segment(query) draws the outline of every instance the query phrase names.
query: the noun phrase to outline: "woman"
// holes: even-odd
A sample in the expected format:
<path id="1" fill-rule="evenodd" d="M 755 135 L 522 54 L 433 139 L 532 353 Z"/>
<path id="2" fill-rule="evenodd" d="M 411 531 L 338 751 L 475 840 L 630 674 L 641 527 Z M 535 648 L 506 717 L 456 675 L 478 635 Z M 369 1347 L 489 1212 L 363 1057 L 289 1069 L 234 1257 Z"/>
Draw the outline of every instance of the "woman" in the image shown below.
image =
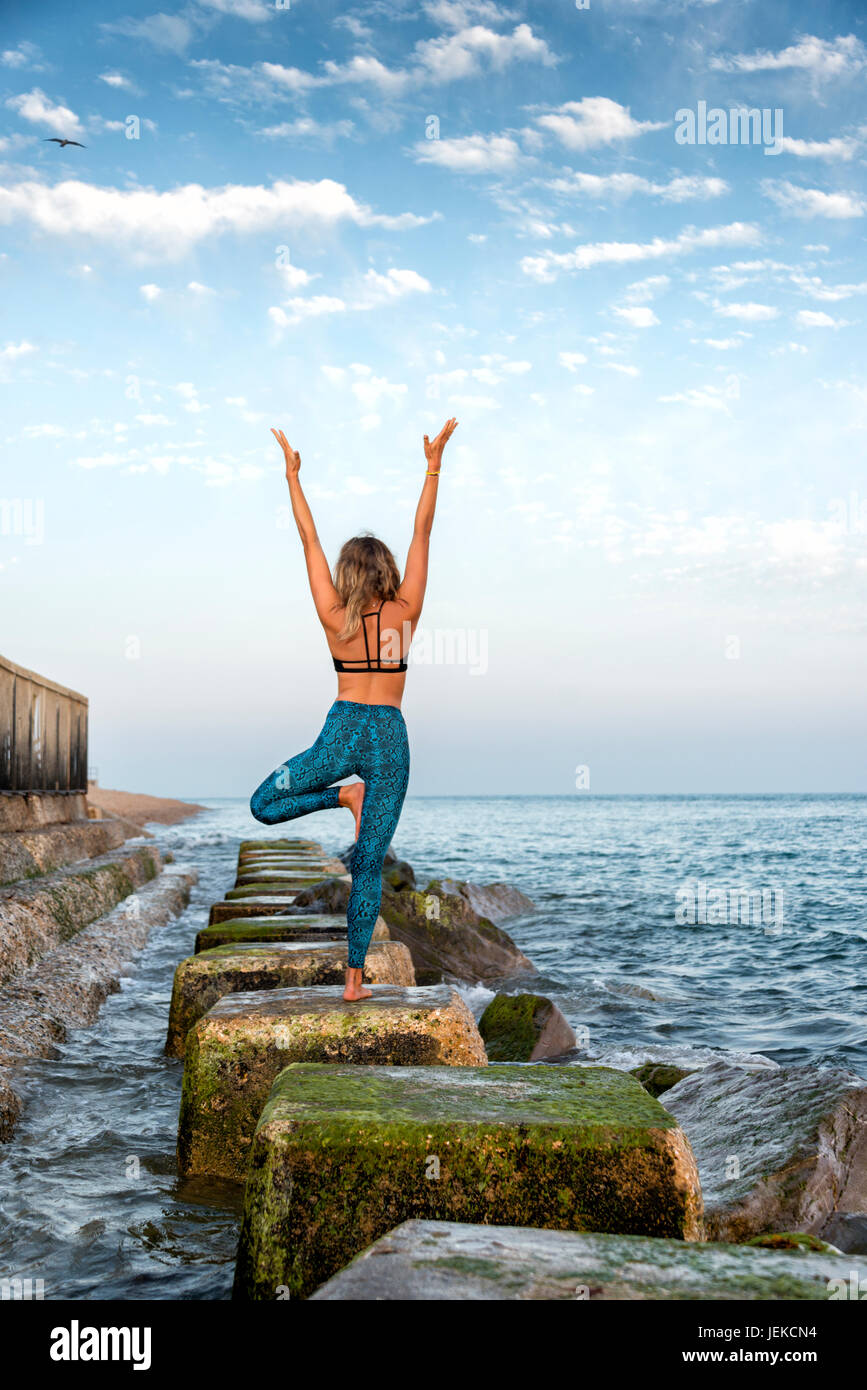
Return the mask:
<path id="1" fill-rule="evenodd" d="M 314 746 L 277 767 L 252 795 L 250 806 L 256 819 L 269 825 L 324 809 L 343 805 L 354 811 L 356 842 L 351 862 L 352 886 L 347 910 L 348 960 L 344 1000 L 358 1000 L 372 996 L 362 985 L 362 968 L 381 905 L 382 867 L 398 821 L 408 783 L 409 757 L 406 727 L 400 709 L 407 671 L 406 657 L 422 608 L 427 579 L 429 547 L 443 450 L 458 422 L 450 418 L 433 441 L 423 436 L 427 468 L 402 581 L 389 547 L 371 535 L 356 536 L 342 547 L 333 579 L 299 480 L 300 455 L 291 448 L 282 431 L 271 430 L 283 450 L 292 508 L 304 550 L 311 593 L 338 675 L 338 692 Z M 334 785 L 351 774 L 362 779 L 349 785 Z"/>

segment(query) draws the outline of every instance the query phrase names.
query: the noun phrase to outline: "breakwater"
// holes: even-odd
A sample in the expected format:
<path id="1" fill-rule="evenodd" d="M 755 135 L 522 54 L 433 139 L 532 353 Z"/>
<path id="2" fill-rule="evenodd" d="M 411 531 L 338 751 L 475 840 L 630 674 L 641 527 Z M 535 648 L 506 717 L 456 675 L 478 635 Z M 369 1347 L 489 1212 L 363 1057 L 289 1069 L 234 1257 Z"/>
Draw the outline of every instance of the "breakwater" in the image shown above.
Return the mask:
<path id="1" fill-rule="evenodd" d="M 7 1219 L 4 1253 L 21 1272 L 46 1277 L 46 1296 L 228 1298 L 233 1282 L 242 1189 L 231 1183 L 207 1178 L 178 1179 L 174 1154 L 183 1064 L 164 1053 L 174 969 L 191 951 L 211 908 L 234 882 L 238 844 L 250 824 L 244 805 L 221 804 L 186 826 L 157 831 L 160 846 L 195 864 L 201 878 L 186 912 L 151 937 L 120 992 L 109 999 L 94 1026 L 69 1036 L 55 1058 L 28 1065 L 28 1104 L 15 1141 L 0 1159 L 0 1201 Z M 579 1029 L 590 999 L 596 1000 L 589 1058 L 620 1056 L 631 1065 L 664 1049 L 672 1033 L 659 1024 L 677 1018 L 679 1040 L 670 1048 L 682 1063 L 703 1064 L 712 1056 L 749 1060 L 750 1023 L 743 1019 L 736 1049 L 712 1048 L 713 1020 L 699 1011 L 709 989 L 726 1034 L 727 995 L 715 954 L 703 958 L 700 992 L 685 988 L 684 957 L 668 953 L 680 987 L 676 1004 L 645 997 L 671 982 L 653 962 L 653 897 L 643 900 L 637 884 L 632 907 L 644 944 L 643 956 L 628 932 L 623 859 L 612 881 L 616 818 L 624 841 L 643 864 L 659 858 L 658 843 L 648 857 L 633 802 L 609 802 L 593 812 L 600 851 L 591 866 L 600 886 L 589 900 L 590 868 L 578 871 L 568 852 L 577 830 L 565 821 L 574 802 L 561 801 L 553 817 L 546 801 L 408 802 L 402 842 L 422 883 L 445 870 L 478 880 L 507 878 L 520 884 L 541 909 L 509 928 L 541 974 L 517 985 L 553 995 Z M 724 814 L 731 838 L 747 811 L 730 801 L 724 807 L 704 806 L 694 844 L 681 837 L 680 864 L 702 852 L 702 840 L 719 834 L 714 818 Z M 829 802 L 808 807 L 816 892 L 821 875 L 816 820 L 829 817 Z M 321 817 L 311 830 L 337 851 L 344 843 L 337 817 Z M 644 986 L 631 995 L 595 992 L 591 977 L 605 977 Z M 662 837 L 659 806 L 641 801 L 638 809 L 655 840 Z M 461 988 L 477 1016 L 492 997 L 493 986 Z M 586 984 L 580 996 L 569 970 L 584 972 Z M 468 841 L 466 824 L 486 826 L 486 833 Z M 575 914 L 580 902 L 587 901 L 587 928 Z M 782 808 L 797 826 L 793 800 Z M 717 1201 L 719 1184 L 705 1184 L 712 1200 Z M 782 809 L 776 803 L 767 812 L 779 823 Z M 813 988 L 821 1004 L 821 967 Z M 609 931 L 604 924 L 614 912 L 619 925 Z M 650 870 L 640 880 L 653 890 Z M 801 1040 L 819 1042 L 815 1029 Z"/>

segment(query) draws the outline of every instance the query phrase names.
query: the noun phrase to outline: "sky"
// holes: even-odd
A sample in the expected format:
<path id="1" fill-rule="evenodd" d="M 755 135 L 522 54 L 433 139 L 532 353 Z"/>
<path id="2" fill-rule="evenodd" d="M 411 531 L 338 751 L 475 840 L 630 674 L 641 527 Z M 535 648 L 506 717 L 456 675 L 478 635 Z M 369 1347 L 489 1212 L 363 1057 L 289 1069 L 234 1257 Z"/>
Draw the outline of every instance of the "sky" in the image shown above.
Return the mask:
<path id="1" fill-rule="evenodd" d="M 425 465 L 421 439 L 454 414 L 460 425 L 445 453 L 427 599 L 404 698 L 413 759 L 410 794 L 866 791 L 865 693 L 867 182 L 867 12 L 861 4 L 622 0 L 506 5 L 484 0 L 344 4 L 218 0 L 172 5 L 3 1 L 0 24 L 0 653 L 90 697 L 90 761 L 103 785 L 175 796 L 247 796 L 271 768 L 313 742 L 335 693 L 335 677 L 310 597 L 272 425 L 287 431 L 328 558 L 353 533 L 375 531 L 404 562 Z"/>

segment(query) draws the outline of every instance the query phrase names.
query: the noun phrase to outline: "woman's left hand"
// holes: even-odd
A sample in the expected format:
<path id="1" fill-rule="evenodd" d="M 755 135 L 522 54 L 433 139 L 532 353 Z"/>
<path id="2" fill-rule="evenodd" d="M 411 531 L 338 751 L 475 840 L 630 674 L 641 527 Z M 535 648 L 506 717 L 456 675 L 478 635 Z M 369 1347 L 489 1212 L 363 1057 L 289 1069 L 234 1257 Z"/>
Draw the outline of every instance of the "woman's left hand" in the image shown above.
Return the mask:
<path id="1" fill-rule="evenodd" d="M 297 475 L 300 469 L 300 454 L 292 449 L 283 432 L 272 428 L 272 433 L 283 451 L 286 466 L 285 470 L 287 481 L 292 475 Z"/>

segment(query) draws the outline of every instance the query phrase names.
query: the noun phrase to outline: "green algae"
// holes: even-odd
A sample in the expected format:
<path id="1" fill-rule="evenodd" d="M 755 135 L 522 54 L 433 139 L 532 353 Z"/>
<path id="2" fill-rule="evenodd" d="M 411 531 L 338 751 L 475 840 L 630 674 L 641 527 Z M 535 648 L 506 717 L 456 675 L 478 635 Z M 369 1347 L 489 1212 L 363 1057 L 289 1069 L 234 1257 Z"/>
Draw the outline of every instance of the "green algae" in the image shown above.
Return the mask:
<path id="1" fill-rule="evenodd" d="M 666 1064 L 647 1061 L 639 1067 L 632 1069 L 630 1073 L 639 1081 L 652 1096 L 657 1097 L 675 1085 L 693 1071 Z"/>
<path id="2" fill-rule="evenodd" d="M 681 1238 L 694 1229 L 698 1195 L 684 1179 L 667 1135 L 680 1134 L 672 1117 L 627 1074 L 604 1068 L 377 1068 L 373 1070 L 294 1063 L 277 1077 L 258 1126 L 251 1154 L 235 1290 L 239 1298 L 271 1298 L 277 1285 L 287 1286 L 292 1297 L 305 1297 L 367 1245 L 407 1218 L 560 1229 L 631 1232 Z"/>
<path id="3" fill-rule="evenodd" d="M 526 993 L 517 995 L 498 994 L 487 1006 L 479 1021 L 479 1030 L 485 1042 L 489 1058 L 491 1062 L 528 1061 L 537 1042 L 540 1029 L 535 1021 L 539 1009 L 550 1007 L 550 1001 L 542 996 Z"/>

